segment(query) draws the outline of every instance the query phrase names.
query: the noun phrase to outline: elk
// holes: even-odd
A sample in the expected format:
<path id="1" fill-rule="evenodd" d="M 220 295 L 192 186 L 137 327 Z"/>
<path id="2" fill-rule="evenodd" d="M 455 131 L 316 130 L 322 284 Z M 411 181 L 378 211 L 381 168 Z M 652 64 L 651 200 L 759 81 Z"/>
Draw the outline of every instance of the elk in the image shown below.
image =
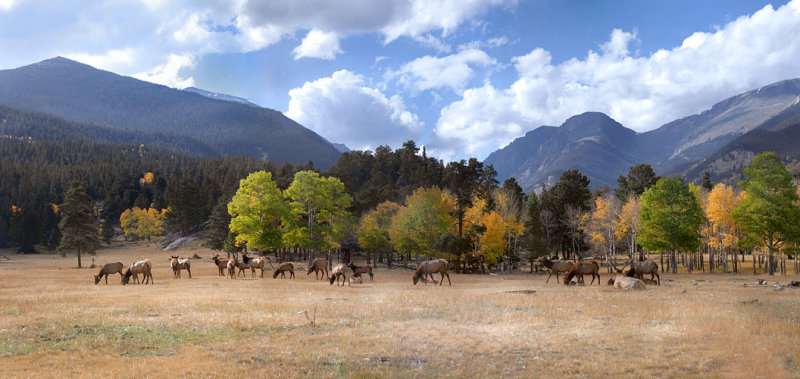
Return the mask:
<path id="1" fill-rule="evenodd" d="M 228 266 L 228 262 L 234 260 L 230 258 L 224 258 L 220 259 L 219 254 L 215 254 L 212 258 L 212 260 L 218 268 L 219 272 L 219 276 L 225 276 L 224 271 Z"/>
<path id="2" fill-rule="evenodd" d="M 243 262 L 249 266 L 251 270 L 251 277 L 254 277 L 255 269 L 260 269 L 260 278 L 263 278 L 265 265 L 267 259 L 263 257 L 250 258 L 247 253 L 243 253 L 242 258 Z"/>
<path id="3" fill-rule="evenodd" d="M 656 280 L 656 284 L 660 286 L 660 277 L 658 274 L 658 265 L 654 261 L 647 259 L 647 260 L 635 262 L 631 263 L 631 269 L 627 273 L 627 277 L 635 277 L 639 279 L 644 280 L 644 274 L 650 274 L 651 276 L 650 280 Z"/>
<path id="4" fill-rule="evenodd" d="M 313 271 L 317 280 L 321 279 L 318 274 L 321 272 L 325 274 L 325 279 L 328 279 L 329 277 L 327 268 L 328 262 L 326 258 L 315 258 L 312 262 L 307 271 L 307 277 Z"/>
<path id="5" fill-rule="evenodd" d="M 173 279 L 180 278 L 181 274 L 180 270 L 186 269 L 188 273 L 190 278 L 192 277 L 190 268 L 191 262 L 189 258 L 182 259 L 177 256 L 171 256 L 170 265 L 173 271 Z"/>
<path id="6" fill-rule="evenodd" d="M 292 263 L 290 262 L 284 262 L 279 265 L 276 269 L 273 274 L 273 279 L 278 278 L 276 277 L 280 274 L 282 278 L 286 278 L 284 273 L 289 272 L 290 274 L 290 278 L 293 279 L 294 277 L 294 268 Z"/>
<path id="7" fill-rule="evenodd" d="M 95 285 L 97 285 L 104 276 L 106 284 L 109 284 L 107 282 L 109 274 L 119 273 L 122 280 L 123 274 L 123 269 L 124 265 L 120 262 L 113 263 L 108 263 L 103 265 L 98 275 L 94 275 Z"/>
<path id="8" fill-rule="evenodd" d="M 452 285 L 449 275 L 447 272 L 448 266 L 448 261 L 445 259 L 439 259 L 437 260 L 429 260 L 421 262 L 414 274 L 412 275 L 413 284 L 416 285 L 420 278 L 427 284 L 425 277 L 429 275 L 435 284 L 434 273 L 441 273 L 440 287 L 442 285 L 445 275 L 448 279 L 449 285 Z"/>
<path id="9" fill-rule="evenodd" d="M 372 267 L 370 264 L 362 265 L 356 265 L 351 262 L 347 265 L 353 272 L 353 278 L 359 278 L 363 284 L 363 278 L 361 278 L 361 274 L 365 273 L 369 274 L 371 283 L 374 276 L 372 271 Z"/>
<path id="10" fill-rule="evenodd" d="M 240 275 L 244 275 L 246 279 L 246 275 L 245 270 L 250 269 L 252 269 L 250 265 L 244 262 L 239 262 L 235 260 L 231 260 L 228 264 L 228 268 L 231 279 L 235 278 L 234 277 L 231 271 L 231 268 L 235 273 L 237 268 L 238 269 L 238 273 L 236 275 L 237 278 Z"/>
<path id="11" fill-rule="evenodd" d="M 135 277 L 134 278 L 134 283 L 139 283 L 138 276 L 140 273 L 144 275 L 142 281 L 145 284 L 154 284 L 154 282 L 151 271 L 152 267 L 152 262 L 148 259 L 146 259 L 141 261 L 133 262 L 125 272 L 122 278 L 122 284 L 125 285 L 129 282 L 131 276 Z"/>
<path id="12" fill-rule="evenodd" d="M 554 273 L 558 282 L 559 279 L 559 274 L 567 272 L 572 268 L 573 262 L 562 260 L 558 260 L 552 261 L 546 257 L 542 257 L 538 260 L 541 264 L 550 270 L 546 283 L 547 284 Z"/>
<path id="13" fill-rule="evenodd" d="M 642 280 L 635 278 L 629 277 L 620 270 L 616 270 L 617 274 L 613 284 L 614 287 L 626 290 L 635 289 L 642 290 L 646 288 Z"/>
<path id="14" fill-rule="evenodd" d="M 344 286 L 344 284 L 347 280 L 346 271 L 347 266 L 343 264 L 336 264 L 332 269 L 330 273 L 329 282 L 332 286 L 335 281 L 338 286 L 339 278 L 343 278 L 341 286 Z"/>
<path id="15" fill-rule="evenodd" d="M 584 283 L 583 279 L 583 275 L 588 274 L 592 274 L 592 281 L 590 282 L 590 286 L 594 281 L 596 276 L 598 281 L 598 285 L 600 285 L 599 264 L 597 261 L 592 260 L 587 262 L 580 262 L 574 263 L 572 268 L 568 272 L 564 280 L 564 284 L 567 286 L 574 276 L 578 276 L 579 283 Z"/>

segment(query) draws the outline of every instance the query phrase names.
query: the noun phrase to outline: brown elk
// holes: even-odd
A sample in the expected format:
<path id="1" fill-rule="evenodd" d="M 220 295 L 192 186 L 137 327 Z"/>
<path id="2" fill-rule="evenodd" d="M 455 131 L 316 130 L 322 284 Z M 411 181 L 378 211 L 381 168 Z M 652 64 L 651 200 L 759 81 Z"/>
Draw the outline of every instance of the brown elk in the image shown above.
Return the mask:
<path id="1" fill-rule="evenodd" d="M 656 280 L 656 284 L 660 286 L 660 277 L 658 274 L 658 265 L 653 261 L 648 259 L 643 261 L 636 261 L 631 264 L 631 269 L 627 273 L 627 277 L 635 277 L 641 280 L 644 280 L 644 274 L 650 274 L 651 276 L 650 280 Z"/>
<path id="2" fill-rule="evenodd" d="M 363 279 L 360 275 L 366 273 L 370 276 L 370 281 L 372 282 L 374 277 L 373 273 L 373 269 L 370 264 L 362 265 L 356 265 L 351 262 L 347 265 L 353 272 L 353 278 L 359 278 L 363 284 Z"/>
<path id="3" fill-rule="evenodd" d="M 323 279 L 319 275 L 319 273 L 324 273 L 325 279 L 329 279 L 328 270 L 327 271 L 328 260 L 325 258 L 315 258 L 312 262 L 307 271 L 307 276 L 314 271 L 316 280 Z"/>
<path id="4" fill-rule="evenodd" d="M 212 258 L 212 260 L 218 268 L 219 274 L 219 276 L 225 276 L 224 272 L 228 267 L 228 265 L 229 261 L 233 261 L 233 259 L 229 258 L 219 258 L 219 254 L 215 254 Z"/>
<path id="5" fill-rule="evenodd" d="M 334 282 L 339 283 L 339 278 L 342 278 L 342 285 L 343 287 L 347 279 L 346 271 L 347 267 L 343 264 L 336 264 L 332 269 L 330 273 L 329 282 L 332 286 Z"/>
<path id="6" fill-rule="evenodd" d="M 546 257 L 542 257 L 538 260 L 541 264 L 550 270 L 546 283 L 547 284 L 554 273 L 558 282 L 559 279 L 559 274 L 568 272 L 572 268 L 573 264 L 571 261 L 559 260 L 552 261 Z"/>
<path id="7" fill-rule="evenodd" d="M 290 273 L 290 278 L 293 279 L 294 277 L 294 267 L 292 263 L 290 262 L 284 262 L 279 265 L 276 269 L 273 274 L 273 279 L 278 278 L 276 277 L 280 274 L 282 278 L 286 278 L 285 273 L 288 272 Z"/>
<path id="8" fill-rule="evenodd" d="M 143 274 L 144 276 L 142 280 L 143 284 L 154 284 L 154 282 L 151 271 L 152 267 L 152 262 L 148 259 L 146 259 L 141 261 L 133 262 L 125 272 L 122 278 L 122 284 L 127 285 L 132 275 L 134 278 L 134 283 L 139 283 L 138 274 Z"/>
<path id="9" fill-rule="evenodd" d="M 265 265 L 267 258 L 261 257 L 252 258 L 247 255 L 247 253 L 243 253 L 242 258 L 243 262 L 249 266 L 251 271 L 251 277 L 254 277 L 255 270 L 258 269 L 260 270 L 260 278 L 263 278 Z"/>
<path id="10" fill-rule="evenodd" d="M 440 259 L 436 260 L 429 260 L 421 262 L 412 277 L 414 286 L 421 278 L 427 285 L 426 277 L 429 276 L 433 281 L 436 284 L 433 274 L 437 272 L 441 274 L 440 284 L 441 286 L 446 275 L 449 285 L 452 285 L 449 275 L 447 272 L 448 266 L 448 261 L 445 259 Z"/>
<path id="11" fill-rule="evenodd" d="M 98 275 L 94 275 L 95 285 L 97 285 L 104 276 L 106 284 L 109 284 L 107 282 L 109 274 L 119 273 L 122 280 L 123 274 L 123 269 L 124 265 L 120 262 L 113 263 L 108 263 L 103 265 Z"/>
<path id="12" fill-rule="evenodd" d="M 228 264 L 229 275 L 231 279 L 235 279 L 234 278 L 233 272 L 237 272 L 236 277 L 244 275 L 246 279 L 246 274 L 245 270 L 252 268 L 247 263 L 241 262 L 235 260 L 231 260 Z M 238 268 L 238 273 L 237 271 Z"/>
<path id="13" fill-rule="evenodd" d="M 596 276 L 598 281 L 598 285 L 600 285 L 599 264 L 597 261 L 592 260 L 587 262 L 580 262 L 574 263 L 572 268 L 568 272 L 564 280 L 564 284 L 567 286 L 574 276 L 578 276 L 579 283 L 584 283 L 583 279 L 583 275 L 588 274 L 592 274 L 592 281 L 590 282 L 590 286 L 594 281 Z"/>
<path id="14" fill-rule="evenodd" d="M 171 256 L 170 265 L 173 271 L 173 279 L 180 278 L 181 274 L 181 270 L 185 269 L 188 273 L 190 278 L 192 277 L 190 268 L 191 262 L 189 258 L 182 259 L 177 256 Z"/>
<path id="15" fill-rule="evenodd" d="M 616 270 L 617 274 L 613 284 L 614 287 L 626 290 L 634 289 L 641 290 L 646 289 L 645 285 L 642 280 L 635 278 L 629 277 L 620 270 Z"/>

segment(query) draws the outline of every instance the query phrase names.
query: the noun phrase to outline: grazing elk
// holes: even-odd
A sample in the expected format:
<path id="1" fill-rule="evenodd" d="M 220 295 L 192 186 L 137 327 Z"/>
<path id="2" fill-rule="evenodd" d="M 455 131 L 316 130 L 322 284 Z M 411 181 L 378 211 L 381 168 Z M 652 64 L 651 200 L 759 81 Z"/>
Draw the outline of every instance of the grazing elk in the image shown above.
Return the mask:
<path id="1" fill-rule="evenodd" d="M 138 274 L 143 274 L 143 278 L 142 280 L 143 284 L 154 284 L 154 282 L 151 271 L 152 267 L 152 262 L 148 259 L 146 259 L 141 261 L 133 262 L 125 272 L 122 278 L 122 284 L 127 285 L 132 275 L 134 278 L 134 283 L 139 283 Z"/>
<path id="2" fill-rule="evenodd" d="M 276 269 L 273 274 L 273 279 L 278 278 L 276 277 L 280 274 L 282 278 L 286 278 L 285 273 L 288 272 L 290 273 L 290 279 L 294 279 L 294 267 L 292 263 L 290 262 L 284 262 L 279 265 Z"/>
<path id="3" fill-rule="evenodd" d="M 366 273 L 370 276 L 370 280 L 372 283 L 374 277 L 372 267 L 370 264 L 362 265 L 356 265 L 351 262 L 347 265 L 353 272 L 353 278 L 359 278 L 363 284 L 363 279 L 360 275 Z"/>
<path id="4" fill-rule="evenodd" d="M 597 261 L 592 260 L 587 262 L 580 262 L 574 263 L 572 268 L 568 272 L 564 280 L 564 284 L 567 285 L 569 284 L 573 277 L 578 276 L 579 283 L 584 283 L 583 279 L 583 275 L 588 274 L 592 274 L 592 281 L 590 282 L 590 286 L 594 281 L 596 276 L 598 281 L 598 285 L 600 285 L 599 264 Z"/>
<path id="5" fill-rule="evenodd" d="M 635 277 L 639 279 L 644 280 L 644 274 L 650 274 L 651 276 L 650 280 L 656 280 L 656 284 L 660 286 L 660 277 L 658 274 L 658 265 L 653 261 L 648 259 L 643 261 L 636 261 L 631 264 L 631 269 L 627 273 L 627 277 Z"/>
<path id="6" fill-rule="evenodd" d="M 265 265 L 267 258 L 263 257 L 250 258 L 247 253 L 243 253 L 242 258 L 243 262 L 249 266 L 251 271 L 251 277 L 254 277 L 255 272 L 256 268 L 260 270 L 260 278 L 263 278 Z"/>
<path id="7" fill-rule="evenodd" d="M 231 279 L 234 279 L 233 273 L 230 271 L 237 272 L 236 277 L 244 275 L 246 279 L 246 273 L 245 271 L 251 268 L 247 263 L 234 260 L 230 260 L 228 264 L 229 275 Z M 236 271 L 238 268 L 238 272 Z"/>
<path id="8" fill-rule="evenodd" d="M 106 284 L 108 284 L 107 280 L 109 275 L 115 273 L 119 273 L 122 280 L 123 275 L 123 271 L 124 265 L 120 262 L 116 262 L 114 263 L 108 263 L 103 265 L 98 275 L 94 275 L 95 285 L 97 285 L 104 276 Z"/>
<path id="9" fill-rule="evenodd" d="M 317 274 L 324 273 L 325 277 L 324 279 L 329 279 L 328 271 L 327 268 L 328 262 L 326 258 L 315 258 L 312 262 L 307 271 L 307 276 L 314 271 L 315 277 L 317 280 L 323 279 Z"/>
<path id="10" fill-rule="evenodd" d="M 218 268 L 219 274 L 219 276 L 225 276 L 224 272 L 228 267 L 228 265 L 229 261 L 233 261 L 233 259 L 229 258 L 219 258 L 219 254 L 215 254 L 212 258 L 212 260 Z"/>
<path id="11" fill-rule="evenodd" d="M 332 269 L 330 273 L 329 282 L 332 286 L 334 282 L 339 283 L 339 278 L 342 278 L 342 287 L 347 280 L 346 269 L 348 267 L 343 264 L 336 264 Z"/>
<path id="12" fill-rule="evenodd" d="M 192 278 L 191 274 L 191 270 L 190 268 L 191 262 L 189 258 L 182 259 L 177 256 L 171 256 L 170 265 L 173 271 L 173 279 L 180 278 L 181 274 L 181 270 L 185 269 L 188 273 L 190 278 Z"/>
<path id="13" fill-rule="evenodd" d="M 441 273 L 440 286 L 443 284 L 443 278 L 447 277 L 449 285 L 452 285 L 449 275 L 447 272 L 448 266 L 448 261 L 445 259 L 440 259 L 436 260 L 429 260 L 421 262 L 412 277 L 414 286 L 421 278 L 427 285 L 426 277 L 430 276 L 435 285 L 436 283 L 433 274 L 436 273 Z"/>
<path id="14" fill-rule="evenodd" d="M 551 260 L 546 257 L 542 257 L 538 260 L 541 264 L 550 270 L 546 283 L 547 284 L 554 273 L 558 282 L 559 279 L 559 274 L 568 272 L 573 267 L 573 262 L 569 261 L 561 260 Z"/>

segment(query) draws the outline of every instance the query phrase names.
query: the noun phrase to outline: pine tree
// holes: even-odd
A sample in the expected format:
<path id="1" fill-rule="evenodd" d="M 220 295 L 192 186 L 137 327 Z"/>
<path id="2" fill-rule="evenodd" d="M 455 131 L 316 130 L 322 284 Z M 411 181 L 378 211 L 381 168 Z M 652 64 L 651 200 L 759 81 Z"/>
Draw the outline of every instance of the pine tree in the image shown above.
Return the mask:
<path id="1" fill-rule="evenodd" d="M 81 257 L 81 253 L 85 252 L 93 255 L 98 241 L 97 230 L 94 221 L 92 203 L 90 196 L 88 195 L 85 183 L 78 181 L 73 181 L 64 196 L 64 203 L 59 206 L 59 210 L 61 214 L 61 220 L 59 223 L 59 227 L 62 237 L 58 249 L 64 256 L 67 251 L 76 251 L 78 259 L 78 267 L 82 268 Z"/>

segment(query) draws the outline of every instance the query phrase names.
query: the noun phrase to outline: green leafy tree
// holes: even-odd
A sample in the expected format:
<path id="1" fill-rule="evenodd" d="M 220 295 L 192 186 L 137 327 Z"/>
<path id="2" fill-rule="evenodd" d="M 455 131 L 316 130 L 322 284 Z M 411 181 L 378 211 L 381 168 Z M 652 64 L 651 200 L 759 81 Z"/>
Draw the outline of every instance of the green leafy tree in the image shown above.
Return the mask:
<path id="1" fill-rule="evenodd" d="M 386 201 L 377 206 L 376 208 L 365 215 L 362 220 L 357 232 L 360 244 L 364 249 L 380 254 L 389 254 L 392 248 L 389 232 L 392 222 L 393 217 L 398 213 L 400 206 L 394 202 Z"/>
<path id="2" fill-rule="evenodd" d="M 394 246 L 398 251 L 409 254 L 417 254 L 432 257 L 441 255 L 437 248 L 443 236 L 451 225 L 451 206 L 440 189 L 436 187 L 420 188 L 414 191 L 406 202 L 406 206 L 400 208 L 394 217 L 389 232 L 390 237 Z"/>
<path id="3" fill-rule="evenodd" d="M 542 220 L 541 205 L 538 197 L 534 191 L 528 196 L 526 214 L 524 220 L 524 231 L 523 237 L 524 245 L 527 251 L 527 257 L 533 271 L 533 263 L 536 258 L 548 255 L 549 248 L 549 243 L 544 224 Z"/>
<path id="4" fill-rule="evenodd" d="M 348 215 L 347 209 L 353 200 L 346 192 L 344 185 L 339 179 L 320 177 L 318 173 L 311 171 L 301 171 L 295 174 L 295 179 L 284 194 L 291 200 L 291 215 L 286 236 L 288 242 L 307 249 L 316 250 L 326 250 L 333 247 L 332 239 L 336 231 L 335 225 Z"/>
<path id="5" fill-rule="evenodd" d="M 625 176 L 619 176 L 617 180 L 619 187 L 615 190 L 615 194 L 620 201 L 625 202 L 631 196 L 638 197 L 646 190 L 656 184 L 660 177 L 656 176 L 654 171 L 649 164 L 638 164 L 629 168 L 629 173 Z"/>
<path id="6" fill-rule="evenodd" d="M 83 253 L 94 254 L 96 245 L 98 242 L 97 229 L 94 223 L 93 208 L 92 200 L 88 194 L 85 183 L 78 181 L 73 181 L 64 196 L 64 201 L 59 207 L 59 211 L 61 215 L 61 220 L 59 223 L 59 228 L 61 232 L 61 240 L 57 249 L 63 256 L 69 251 L 75 251 L 78 259 L 78 267 L 82 268 L 81 255 Z"/>
<path id="7" fill-rule="evenodd" d="M 677 267 L 676 252 L 681 251 L 692 251 L 697 249 L 701 243 L 700 226 L 706 221 L 699 200 L 686 184 L 681 177 L 676 175 L 672 177 L 660 179 L 655 185 L 644 192 L 640 198 L 641 203 L 640 218 L 642 225 L 638 241 L 645 249 L 659 253 L 668 252 L 672 254 L 672 272 L 677 273 Z"/>
<path id="8" fill-rule="evenodd" d="M 246 178 L 241 180 L 239 188 L 228 205 L 228 212 L 231 216 L 230 231 L 236 235 L 235 240 L 240 243 L 246 243 L 248 248 L 264 250 L 282 247 L 284 243 L 283 238 L 284 231 L 282 221 L 290 217 L 291 211 L 289 205 L 284 199 L 280 190 L 272 179 L 272 174 L 264 171 L 259 171 L 251 174 Z"/>
<path id="9" fill-rule="evenodd" d="M 796 243 L 800 236 L 800 207 L 798 207 L 798 196 L 791 182 L 792 178 L 778 156 L 770 152 L 765 152 L 756 156 L 748 168 L 744 170 L 746 180 L 738 184 L 745 192 L 743 200 L 733 212 L 733 216 L 746 236 L 743 242 L 746 246 L 755 247 L 762 247 L 768 250 L 769 274 L 773 276 L 776 268 L 774 253 L 781 250 L 788 243 Z"/>

